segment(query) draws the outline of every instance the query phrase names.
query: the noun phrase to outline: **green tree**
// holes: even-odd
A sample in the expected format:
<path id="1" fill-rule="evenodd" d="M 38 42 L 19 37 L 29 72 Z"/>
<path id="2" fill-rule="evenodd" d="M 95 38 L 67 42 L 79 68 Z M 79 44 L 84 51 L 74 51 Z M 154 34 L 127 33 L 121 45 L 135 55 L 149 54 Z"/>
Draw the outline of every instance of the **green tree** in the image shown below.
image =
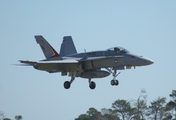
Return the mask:
<path id="1" fill-rule="evenodd" d="M 24 118 L 20 115 L 16 115 L 15 118 L 17 120 L 22 120 Z"/>
<path id="2" fill-rule="evenodd" d="M 92 107 L 93 108 L 89 108 L 89 111 L 88 109 L 87 113 L 91 118 L 93 120 L 97 120 L 100 115 L 101 117 L 101 112 L 100 112 L 96 109 Z"/>
<path id="3" fill-rule="evenodd" d="M 120 120 L 120 119 L 112 109 L 110 109 L 102 108 L 101 110 L 101 114 L 106 118 L 109 120 Z"/>
<path id="4" fill-rule="evenodd" d="M 92 107 L 93 108 L 89 108 L 89 110 L 87 112 L 88 115 L 91 116 L 95 116 L 101 114 L 101 112 L 100 112 L 96 109 Z"/>
<path id="5" fill-rule="evenodd" d="M 171 101 L 166 104 L 166 98 L 164 97 L 159 97 L 155 100 L 151 102 L 149 106 L 147 106 L 147 96 L 145 90 L 141 90 L 141 91 L 137 100 L 130 102 L 126 100 L 116 100 L 116 101 L 112 103 L 112 110 L 111 108 L 107 109 L 108 108 L 102 108 L 100 113 L 97 109 L 93 108 L 89 108 L 86 114 L 82 114 L 77 118 L 74 120 L 150 120 L 148 119 L 155 120 L 176 120 L 176 90 L 173 90 L 170 96 L 172 99 Z"/>
<path id="6" fill-rule="evenodd" d="M 2 120 L 12 120 L 9 118 L 5 118 Z"/>
<path id="7" fill-rule="evenodd" d="M 132 119 L 134 116 L 136 109 L 131 107 L 131 106 L 130 102 L 129 102 L 125 100 L 116 100 L 113 104 L 112 102 L 112 107 L 116 113 L 118 117 L 119 115 L 122 119 L 123 120 L 127 119 L 128 120 Z"/>
<path id="8" fill-rule="evenodd" d="M 82 114 L 78 116 L 80 117 L 74 119 L 77 120 L 121 120 L 114 114 L 112 109 L 108 109 L 104 108 L 102 109 L 102 113 L 97 110 L 98 109 L 93 108 L 89 108 L 89 109 L 86 113 L 88 114 Z"/>
<path id="9" fill-rule="evenodd" d="M 169 113 L 167 112 L 165 102 L 166 104 L 166 98 L 164 97 L 160 98 L 159 96 L 159 98 L 155 100 L 152 102 L 151 103 L 151 104 L 148 108 L 148 114 L 147 115 L 154 120 L 162 120 L 164 117 L 165 116 Z"/>
<path id="10" fill-rule="evenodd" d="M 134 103 L 135 109 L 136 107 L 136 112 L 133 118 L 139 120 L 145 120 L 145 116 L 147 111 L 147 95 L 145 95 L 146 91 L 143 89 L 142 89 L 138 98 Z"/>
<path id="11" fill-rule="evenodd" d="M 74 120 L 91 120 L 91 117 L 89 115 L 85 114 L 80 114 L 82 115 L 78 115 L 80 116 Z"/>
<path id="12" fill-rule="evenodd" d="M 89 109 L 86 113 L 88 114 L 82 114 L 77 118 L 74 120 L 98 120 L 101 116 L 102 118 L 101 112 L 100 112 L 96 109 L 92 107 L 90 108 Z"/>
<path id="13" fill-rule="evenodd" d="M 167 103 L 167 109 L 170 110 L 171 113 L 174 119 L 176 120 L 176 90 L 172 90 L 172 92 L 169 96 L 173 99 Z"/>
<path id="14" fill-rule="evenodd" d="M 0 120 L 12 120 L 9 118 L 5 118 L 4 112 L 0 111 Z"/>
<path id="15" fill-rule="evenodd" d="M 3 120 L 5 117 L 4 113 L 1 111 L 0 112 L 0 120 Z"/>

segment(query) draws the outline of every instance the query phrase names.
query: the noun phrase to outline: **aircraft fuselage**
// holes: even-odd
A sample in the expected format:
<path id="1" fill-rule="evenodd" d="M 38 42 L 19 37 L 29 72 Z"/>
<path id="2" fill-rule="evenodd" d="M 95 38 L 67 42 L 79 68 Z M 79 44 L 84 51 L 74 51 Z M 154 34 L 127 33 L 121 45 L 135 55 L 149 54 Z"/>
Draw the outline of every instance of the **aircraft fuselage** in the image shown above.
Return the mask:
<path id="1" fill-rule="evenodd" d="M 72 77 L 70 81 L 65 81 L 64 83 L 64 87 L 65 89 L 69 89 L 72 82 L 74 81 L 75 77 L 78 77 L 87 78 L 89 82 L 89 87 L 93 90 L 96 86 L 95 82 L 91 81 L 92 78 L 99 78 L 106 77 L 112 74 L 113 78 L 111 81 L 111 85 L 113 85 L 117 86 L 119 83 L 117 79 L 115 78 L 120 74 L 116 71 L 118 70 L 129 69 L 132 67 L 149 65 L 153 63 L 153 61 L 147 58 L 130 53 L 129 51 L 121 47 L 114 47 L 106 50 L 98 51 L 87 52 L 81 53 L 77 53 L 77 51 L 72 40 L 71 36 L 66 36 L 63 38 L 63 42 L 61 45 L 60 54 L 58 54 L 56 50 L 41 36 L 39 35 L 40 36 L 35 36 L 36 41 L 40 46 L 46 58 L 46 59 L 36 62 L 38 61 L 30 61 L 20 60 L 20 62 L 26 65 L 31 66 L 38 70 L 46 71 L 50 73 L 61 72 L 62 77 L 67 75 Z M 102 68 L 107 69 L 105 70 L 101 70 Z"/>

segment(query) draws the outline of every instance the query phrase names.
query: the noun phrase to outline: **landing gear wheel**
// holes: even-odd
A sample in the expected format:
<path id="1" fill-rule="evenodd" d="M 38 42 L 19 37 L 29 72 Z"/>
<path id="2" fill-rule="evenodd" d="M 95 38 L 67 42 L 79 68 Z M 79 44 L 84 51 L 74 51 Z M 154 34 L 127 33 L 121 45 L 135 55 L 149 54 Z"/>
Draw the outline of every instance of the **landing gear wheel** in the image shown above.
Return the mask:
<path id="1" fill-rule="evenodd" d="M 65 81 L 64 83 L 64 87 L 65 89 L 69 89 L 71 85 L 69 81 Z"/>
<path id="2" fill-rule="evenodd" d="M 113 80 L 111 80 L 111 84 L 112 86 L 115 85 L 115 81 Z"/>
<path id="3" fill-rule="evenodd" d="M 118 80 L 115 80 L 115 84 L 116 86 L 120 83 L 119 82 Z"/>
<path id="4" fill-rule="evenodd" d="M 116 85 L 116 87 L 119 83 L 119 81 L 117 80 L 111 80 L 111 84 L 112 86 Z"/>
<path id="5" fill-rule="evenodd" d="M 90 86 L 89 84 L 90 89 L 95 89 L 96 85 L 96 83 L 94 82 L 90 82 Z"/>

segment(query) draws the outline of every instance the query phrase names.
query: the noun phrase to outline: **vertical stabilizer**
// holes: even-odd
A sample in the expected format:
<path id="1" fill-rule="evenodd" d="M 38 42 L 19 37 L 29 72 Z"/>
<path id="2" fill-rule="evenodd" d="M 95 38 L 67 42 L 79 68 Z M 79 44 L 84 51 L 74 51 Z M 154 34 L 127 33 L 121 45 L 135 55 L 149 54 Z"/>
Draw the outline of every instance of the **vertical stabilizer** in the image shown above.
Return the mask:
<path id="1" fill-rule="evenodd" d="M 36 41 L 40 46 L 44 54 L 47 59 L 57 57 L 61 56 L 56 52 L 56 50 L 42 37 L 44 36 L 35 36 Z"/>
<path id="2" fill-rule="evenodd" d="M 60 55 L 63 56 L 67 56 L 68 55 L 77 53 L 76 49 L 71 36 L 65 36 L 64 38 L 63 36 L 63 41 L 61 45 L 60 51 Z"/>

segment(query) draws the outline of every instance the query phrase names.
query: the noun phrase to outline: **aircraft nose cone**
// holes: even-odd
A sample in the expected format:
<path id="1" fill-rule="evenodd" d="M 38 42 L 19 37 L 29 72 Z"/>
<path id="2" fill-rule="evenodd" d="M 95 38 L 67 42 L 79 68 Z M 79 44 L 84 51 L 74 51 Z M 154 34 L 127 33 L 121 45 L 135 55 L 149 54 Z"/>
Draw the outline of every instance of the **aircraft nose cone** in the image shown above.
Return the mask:
<path id="1" fill-rule="evenodd" d="M 151 60 L 147 60 L 147 61 L 149 65 L 155 63 Z"/>
<path id="2" fill-rule="evenodd" d="M 143 60 L 145 65 L 150 65 L 154 63 L 153 61 L 147 58 L 144 58 Z"/>

